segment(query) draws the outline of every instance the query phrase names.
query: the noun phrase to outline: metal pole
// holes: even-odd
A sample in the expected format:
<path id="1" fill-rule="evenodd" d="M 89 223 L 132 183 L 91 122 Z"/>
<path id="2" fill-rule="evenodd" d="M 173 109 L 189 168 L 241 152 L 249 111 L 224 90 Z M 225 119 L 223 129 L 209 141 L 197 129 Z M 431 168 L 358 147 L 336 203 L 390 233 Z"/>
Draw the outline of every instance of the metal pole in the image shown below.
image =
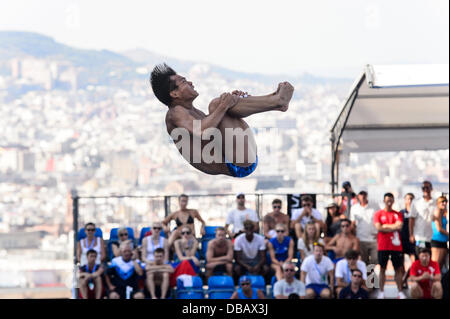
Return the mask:
<path id="1" fill-rule="evenodd" d="M 170 196 L 164 196 L 164 201 L 165 217 L 167 217 L 170 213 Z"/>
<path id="2" fill-rule="evenodd" d="M 347 205 L 345 214 L 346 218 L 350 218 L 351 204 L 351 198 L 352 194 L 350 193 L 345 193 L 345 197 L 347 198 Z"/>
<path id="3" fill-rule="evenodd" d="M 78 218 L 79 198 L 76 189 L 75 189 L 71 191 L 72 203 L 73 225 L 73 233 L 74 231 L 73 238 L 74 243 L 73 252 L 73 260 L 74 264 L 73 273 L 73 280 L 72 295 L 73 299 L 77 299 L 78 298 L 77 289 L 77 261 L 77 252 L 78 230 Z"/>

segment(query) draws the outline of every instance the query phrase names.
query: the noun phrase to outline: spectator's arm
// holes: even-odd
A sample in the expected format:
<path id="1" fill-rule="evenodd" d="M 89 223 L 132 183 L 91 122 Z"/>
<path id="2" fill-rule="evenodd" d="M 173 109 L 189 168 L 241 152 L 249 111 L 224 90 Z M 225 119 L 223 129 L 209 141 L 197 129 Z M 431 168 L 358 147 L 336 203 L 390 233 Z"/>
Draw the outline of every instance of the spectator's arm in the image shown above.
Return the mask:
<path id="1" fill-rule="evenodd" d="M 433 282 L 440 282 L 442 278 L 442 275 L 440 274 L 435 274 L 433 277 Z"/>
<path id="2" fill-rule="evenodd" d="M 249 265 L 245 264 L 242 260 L 242 251 L 235 251 L 236 253 L 236 263 L 242 267 L 248 270 L 249 269 Z"/>
<path id="3" fill-rule="evenodd" d="M 165 233 L 168 235 L 170 232 L 169 227 L 171 219 L 172 221 L 175 218 L 176 212 L 170 214 L 162 221 L 162 225 Z"/>
<path id="4" fill-rule="evenodd" d="M 201 227 L 201 231 L 200 231 L 202 235 L 205 235 L 205 228 L 206 224 L 205 222 L 198 211 L 199 210 L 194 210 L 194 217 L 195 217 L 199 220 L 202 225 Z"/>
<path id="5" fill-rule="evenodd" d="M 196 255 L 196 253 L 199 247 L 199 242 L 195 239 L 194 238 L 194 243 L 190 251 L 190 255 L 193 257 L 197 256 Z"/>
<path id="6" fill-rule="evenodd" d="M 141 266 L 138 262 L 138 260 L 133 260 L 134 268 L 136 272 L 139 276 L 142 276 L 144 274 L 143 270 Z"/>
<path id="7" fill-rule="evenodd" d="M 300 256 L 302 263 L 304 261 L 305 257 L 305 253 L 303 249 L 299 249 Z"/>
<path id="8" fill-rule="evenodd" d="M 334 281 L 335 283 L 334 276 L 334 269 L 328 272 L 329 280 L 329 284 L 330 282 L 329 286 L 333 295 L 334 292 Z"/>
<path id="9" fill-rule="evenodd" d="M 415 243 L 414 228 L 415 222 L 415 218 L 411 217 L 409 218 L 409 222 L 408 227 L 409 225 L 410 241 L 411 243 Z"/>
<path id="10" fill-rule="evenodd" d="M 95 277 L 100 277 L 104 272 L 104 268 L 101 266 L 100 266 L 97 271 L 92 274 L 92 277 L 97 278 Z"/>
<path id="11" fill-rule="evenodd" d="M 340 287 L 345 288 L 348 284 L 342 279 L 344 278 L 338 277 L 336 277 L 337 288 L 338 287 Z"/>
<path id="12" fill-rule="evenodd" d="M 269 224 L 265 221 L 263 221 L 263 233 L 266 238 L 270 238 L 269 235 Z"/>
<path id="13" fill-rule="evenodd" d="M 279 265 L 280 264 L 278 260 L 276 259 L 274 249 L 272 243 L 269 241 L 267 244 L 268 249 L 271 260 L 272 263 L 276 265 Z"/>
<path id="14" fill-rule="evenodd" d="M 257 265 L 256 264 L 255 268 L 259 268 L 258 269 L 262 267 L 266 262 L 266 250 L 260 250 L 258 251 L 259 257 L 259 261 Z M 272 261 L 273 263 L 273 260 Z"/>
<path id="15" fill-rule="evenodd" d="M 120 256 L 120 249 L 118 244 L 116 243 L 112 243 L 111 246 L 114 257 L 116 257 Z"/>
<path id="16" fill-rule="evenodd" d="M 142 261 L 146 264 L 150 261 L 147 260 L 147 248 L 148 242 L 147 244 L 147 240 L 144 236 L 142 243 L 142 252 L 141 257 Z"/>
<path id="17" fill-rule="evenodd" d="M 169 260 L 169 247 L 168 240 L 164 240 L 164 262 L 168 262 Z"/>
<path id="18" fill-rule="evenodd" d="M 261 291 L 263 290 L 257 289 L 257 295 L 258 299 L 265 299 L 264 293 Z"/>
<path id="19" fill-rule="evenodd" d="M 443 228 L 442 221 L 442 216 L 438 209 L 436 209 L 434 214 L 433 216 L 436 224 L 436 228 L 438 231 L 439 232 L 444 235 L 447 236 L 449 235 L 447 231 Z"/>
<path id="20" fill-rule="evenodd" d="M 306 277 L 307 273 L 305 271 L 301 270 L 300 280 L 305 284 Z"/>
<path id="21" fill-rule="evenodd" d="M 116 288 L 111 282 L 110 277 L 108 273 L 108 271 L 105 276 L 105 280 L 106 284 L 111 291 L 115 289 Z"/>
<path id="22" fill-rule="evenodd" d="M 230 224 L 226 224 L 225 227 L 226 235 L 227 233 L 230 238 L 231 239 L 232 239 L 234 234 L 229 229 Z"/>
<path id="23" fill-rule="evenodd" d="M 238 297 L 238 293 L 239 292 L 235 291 L 230 298 L 231 299 L 240 299 Z"/>
<path id="24" fill-rule="evenodd" d="M 100 254 L 100 259 L 103 263 L 105 261 L 107 257 L 106 254 L 106 246 L 104 241 L 103 238 L 100 238 L 101 245 Z"/>
<path id="25" fill-rule="evenodd" d="M 354 250 L 360 252 L 360 242 L 359 238 L 355 237 L 354 248 Z"/>
<path id="26" fill-rule="evenodd" d="M 334 251 L 339 235 L 335 235 L 328 243 L 328 244 L 325 245 L 325 250 L 332 250 Z"/>
<path id="27" fill-rule="evenodd" d="M 284 262 L 291 262 L 294 256 L 294 241 L 295 240 L 291 239 L 289 244 L 288 251 L 288 256 L 286 261 Z"/>

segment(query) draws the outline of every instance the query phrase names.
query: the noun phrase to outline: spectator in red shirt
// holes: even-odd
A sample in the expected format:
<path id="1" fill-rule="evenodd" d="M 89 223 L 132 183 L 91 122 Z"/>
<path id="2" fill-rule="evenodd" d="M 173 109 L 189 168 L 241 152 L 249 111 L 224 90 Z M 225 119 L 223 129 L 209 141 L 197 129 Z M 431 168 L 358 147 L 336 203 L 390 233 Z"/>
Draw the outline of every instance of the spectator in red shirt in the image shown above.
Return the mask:
<path id="1" fill-rule="evenodd" d="M 419 259 L 412 264 L 410 271 L 410 278 L 413 282 L 411 289 L 411 297 L 415 299 L 441 299 L 443 294 L 443 290 L 441 282 L 441 275 L 439 265 L 437 262 L 431 260 L 431 250 L 428 248 L 421 248 L 419 251 Z"/>
<path id="2" fill-rule="evenodd" d="M 378 299 L 384 299 L 385 271 L 390 257 L 395 270 L 395 279 L 398 290 L 398 295 L 400 299 L 406 299 L 406 295 L 402 292 L 403 266 L 404 261 L 400 233 L 403 223 L 403 215 L 392 208 L 395 201 L 393 193 L 386 193 L 384 196 L 384 200 L 385 208 L 376 212 L 374 216 L 374 225 L 378 232 L 377 238 L 378 244 L 378 260 L 380 264 L 380 290 L 378 295 Z"/>

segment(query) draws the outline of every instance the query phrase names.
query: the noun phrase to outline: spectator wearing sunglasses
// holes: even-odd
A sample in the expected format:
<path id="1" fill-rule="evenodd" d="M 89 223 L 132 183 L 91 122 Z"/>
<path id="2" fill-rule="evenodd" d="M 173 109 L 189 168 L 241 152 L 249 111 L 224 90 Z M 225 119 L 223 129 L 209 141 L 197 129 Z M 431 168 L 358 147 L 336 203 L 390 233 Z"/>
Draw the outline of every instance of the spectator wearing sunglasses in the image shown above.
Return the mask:
<path id="1" fill-rule="evenodd" d="M 152 226 L 152 230 L 151 235 L 144 237 L 142 244 L 142 253 L 143 251 L 142 258 L 143 262 L 149 263 L 154 261 L 154 254 L 155 250 L 159 248 L 163 249 L 164 253 L 163 257 L 164 262 L 168 262 L 169 256 L 169 247 L 167 239 L 161 235 L 162 227 L 162 222 L 155 222 Z"/>
<path id="2" fill-rule="evenodd" d="M 369 295 L 367 291 L 362 287 L 363 285 L 363 272 L 361 272 L 361 270 L 355 268 L 351 270 L 351 277 L 350 281 L 351 283 L 346 287 L 341 290 L 340 291 L 339 295 L 339 299 L 368 299 Z"/>
<path id="3" fill-rule="evenodd" d="M 269 268 L 266 264 L 266 247 L 264 237 L 254 232 L 254 223 L 247 219 L 244 223 L 244 227 L 245 233 L 241 234 L 235 239 L 234 246 L 236 264 L 235 267 L 235 275 L 239 277 L 247 273 L 254 275 L 260 275 L 264 276 L 269 272 Z"/>
<path id="4" fill-rule="evenodd" d="M 254 231 L 259 233 L 259 218 L 257 214 L 254 210 L 245 207 L 246 198 L 244 193 L 241 192 L 236 195 L 236 200 L 237 208 L 229 212 L 226 221 L 225 228 L 227 233 L 231 238 L 235 238 L 244 232 L 244 221 L 249 220 L 253 222 L 254 226 Z M 232 225 L 233 229 L 231 231 L 230 226 Z"/>
<path id="5" fill-rule="evenodd" d="M 94 223 L 87 223 L 84 228 L 87 237 L 79 241 L 77 245 L 77 259 L 82 267 L 87 264 L 87 252 L 90 250 L 95 250 L 97 253 L 96 264 L 101 264 L 105 260 L 106 256 L 106 251 L 104 242 L 102 238 L 95 236 L 96 227 Z"/>
<path id="6" fill-rule="evenodd" d="M 433 234 L 432 224 L 433 216 L 436 207 L 435 202 L 432 197 L 432 192 L 433 188 L 431 182 L 425 180 L 422 184 L 423 197 L 414 201 L 411 207 L 411 211 L 409 221 L 410 242 L 415 244 L 416 256 L 417 258 L 420 248 L 431 248 L 431 242 Z"/>
<path id="7" fill-rule="evenodd" d="M 301 238 L 305 228 L 306 224 L 310 221 L 314 221 L 318 233 L 320 234 L 321 230 L 326 228 L 322 215 L 317 209 L 313 208 L 313 200 L 311 196 L 307 195 L 301 197 L 302 208 L 296 209 L 292 209 L 291 223 L 290 227 L 294 230 L 297 238 Z"/>
<path id="8" fill-rule="evenodd" d="M 120 256 L 121 252 L 120 251 L 120 245 L 123 243 L 127 243 L 132 247 L 130 248 L 134 249 L 134 245 L 131 239 L 129 239 L 129 235 L 127 227 L 123 227 L 118 229 L 118 241 L 112 242 L 111 246 L 114 257 L 116 257 Z"/>
<path id="9" fill-rule="evenodd" d="M 340 224 L 341 232 L 336 235 L 325 247 L 325 249 L 334 252 L 334 257 L 333 262 L 336 263 L 340 260 L 343 259 L 347 251 L 352 250 L 360 251 L 360 243 L 358 238 L 352 234 L 351 229 L 351 221 L 348 219 L 343 219 Z"/>
<path id="10" fill-rule="evenodd" d="M 291 262 L 287 262 L 283 264 L 283 272 L 284 274 L 283 279 L 277 281 L 274 286 L 274 297 L 277 299 L 303 299 L 306 295 L 305 286 L 303 282 L 295 278 L 295 274 L 296 270 L 295 268 L 295 264 Z M 298 298 L 293 298 L 293 294 L 297 295 Z"/>
<path id="11" fill-rule="evenodd" d="M 184 226 L 181 230 L 181 239 L 176 240 L 174 244 L 176 254 L 179 261 L 190 261 L 197 267 L 201 264 L 196 256 L 199 245 L 198 240 L 194 237 L 190 227 Z"/>
<path id="12" fill-rule="evenodd" d="M 285 262 L 289 262 L 292 260 L 294 253 L 294 241 L 288 236 L 287 232 L 287 228 L 285 224 L 280 223 L 276 225 L 275 229 L 276 233 L 276 237 L 269 240 L 268 245 L 268 249 L 271 261 L 271 268 L 275 271 L 275 275 L 277 280 L 281 280 L 283 276 L 282 266 Z"/>
<path id="13" fill-rule="evenodd" d="M 240 287 L 237 291 L 234 292 L 230 299 L 265 299 L 264 293 L 260 290 L 255 288 L 252 288 L 250 278 L 246 276 L 242 276 L 239 281 Z"/>
<path id="14" fill-rule="evenodd" d="M 336 289 L 336 293 L 339 297 L 339 292 L 350 284 L 351 284 L 352 270 L 357 269 L 362 273 L 363 277 L 362 287 L 367 290 L 365 282 L 367 279 L 367 271 L 366 264 L 362 260 L 358 260 L 359 256 L 359 252 L 354 250 L 349 250 L 345 255 L 345 259 L 341 260 L 336 264 L 335 275 L 337 287 Z"/>
<path id="15" fill-rule="evenodd" d="M 263 222 L 264 234 L 266 238 L 272 238 L 276 236 L 276 233 L 273 232 L 274 226 L 281 223 L 284 224 L 288 229 L 290 221 L 289 216 L 281 211 L 282 205 L 282 201 L 279 199 L 274 199 L 272 203 L 272 207 L 273 211 L 265 215 Z"/>

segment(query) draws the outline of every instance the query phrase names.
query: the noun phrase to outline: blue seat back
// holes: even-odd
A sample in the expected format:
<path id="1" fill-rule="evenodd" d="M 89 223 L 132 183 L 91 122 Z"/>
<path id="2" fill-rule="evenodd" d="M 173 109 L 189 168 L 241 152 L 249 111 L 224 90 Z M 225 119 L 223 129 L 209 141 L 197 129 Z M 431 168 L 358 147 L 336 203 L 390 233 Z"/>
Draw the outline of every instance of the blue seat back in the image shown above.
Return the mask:
<path id="1" fill-rule="evenodd" d="M 207 238 L 211 239 L 215 238 L 215 232 L 218 227 L 221 227 L 219 226 L 205 226 L 205 236 L 204 234 L 203 238 Z"/>
<path id="2" fill-rule="evenodd" d="M 119 240 L 118 236 L 118 232 L 119 228 L 112 228 L 110 232 L 110 241 L 117 241 Z M 134 234 L 134 230 L 130 227 L 126 227 L 128 232 L 128 238 L 134 241 L 135 239 Z"/>
<path id="3" fill-rule="evenodd" d="M 274 296 L 274 286 L 277 281 L 277 280 L 276 276 L 273 276 L 271 280 L 271 297 L 273 300 Z"/>
<path id="4" fill-rule="evenodd" d="M 184 284 L 183 279 L 182 281 L 179 277 L 177 280 L 177 289 L 176 293 L 177 299 L 204 299 L 203 283 L 201 278 L 198 276 L 192 276 L 192 287 L 185 287 Z"/>
<path id="5" fill-rule="evenodd" d="M 208 280 L 208 288 L 209 290 L 218 289 L 233 289 L 234 291 L 234 285 L 233 278 L 229 276 L 211 276 Z"/>
<path id="6" fill-rule="evenodd" d="M 212 291 L 208 293 L 208 299 L 230 299 L 234 292 L 234 290 L 227 290 L 225 291 Z"/>
<path id="7" fill-rule="evenodd" d="M 205 259 L 207 259 L 206 257 L 208 244 L 210 240 L 212 240 L 212 237 L 211 239 L 204 238 L 202 238 L 201 243 L 201 254 L 203 258 L 203 260 L 204 258 L 206 262 L 207 260 Z"/>
<path id="8" fill-rule="evenodd" d="M 185 287 L 184 284 L 183 280 L 180 278 L 177 279 L 177 289 L 182 290 L 190 290 L 203 289 L 203 284 L 202 279 L 198 276 L 192 276 L 192 287 Z"/>
<path id="9" fill-rule="evenodd" d="M 87 237 L 86 233 L 84 228 L 81 228 L 78 233 L 78 237 L 77 235 L 78 241 L 79 241 Z M 97 227 L 95 233 L 95 237 L 98 237 L 103 238 L 103 233 L 101 229 Z"/>
<path id="10" fill-rule="evenodd" d="M 201 291 L 186 290 L 186 291 L 179 292 L 178 291 L 176 295 L 177 299 L 204 299 L 204 293 Z"/>
<path id="11" fill-rule="evenodd" d="M 262 290 L 265 294 L 266 292 L 266 287 L 264 277 L 259 275 L 248 275 L 251 281 L 251 284 L 252 288 L 256 288 Z"/>

